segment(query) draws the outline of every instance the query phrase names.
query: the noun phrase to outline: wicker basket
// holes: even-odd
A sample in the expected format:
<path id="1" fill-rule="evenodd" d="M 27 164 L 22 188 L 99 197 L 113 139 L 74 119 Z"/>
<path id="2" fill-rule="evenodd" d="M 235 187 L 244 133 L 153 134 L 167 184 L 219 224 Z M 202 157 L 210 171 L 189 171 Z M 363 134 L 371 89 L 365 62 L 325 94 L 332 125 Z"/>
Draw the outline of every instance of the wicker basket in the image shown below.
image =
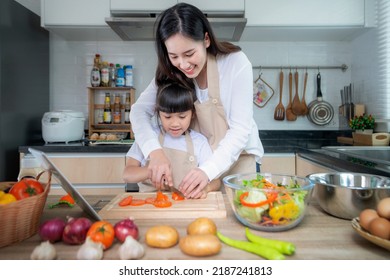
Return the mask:
<path id="1" fill-rule="evenodd" d="M 28 238 L 37 233 L 40 224 L 40 220 L 46 201 L 50 189 L 51 181 L 51 173 L 48 174 L 46 183 L 40 181 L 44 188 L 44 192 L 35 196 L 20 200 L 4 205 L 0 205 L 0 215 L 1 219 L 0 234 L 0 248 L 9 245 L 13 243 L 20 242 Z M 13 185 L 16 182 L 0 182 L 0 190 L 4 190 Z M 38 181 L 39 180 L 44 171 L 37 176 Z"/>

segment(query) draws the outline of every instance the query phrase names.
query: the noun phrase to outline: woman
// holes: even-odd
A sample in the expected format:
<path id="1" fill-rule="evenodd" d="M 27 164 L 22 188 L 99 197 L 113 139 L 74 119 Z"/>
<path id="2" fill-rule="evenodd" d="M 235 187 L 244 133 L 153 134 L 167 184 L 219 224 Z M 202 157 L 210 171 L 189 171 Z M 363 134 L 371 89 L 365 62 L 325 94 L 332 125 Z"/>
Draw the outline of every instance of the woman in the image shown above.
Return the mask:
<path id="1" fill-rule="evenodd" d="M 207 160 L 212 154 L 212 150 L 208 142 L 206 137 L 190 128 L 191 123 L 195 116 L 195 110 L 194 103 L 196 99 L 195 91 L 175 83 L 169 83 L 159 88 L 156 101 L 156 124 L 155 131 L 163 148 L 164 152 L 171 161 L 173 167 L 173 179 L 174 185 L 178 186 L 186 174 L 193 168 L 198 166 Z M 126 165 L 123 175 L 124 182 L 138 183 L 140 192 L 152 192 L 157 190 L 152 184 L 151 186 L 147 164 L 148 164 L 139 147 L 137 138 L 126 155 Z M 208 187 L 202 190 L 196 198 L 203 198 L 207 197 L 207 193 L 219 189 L 220 184 L 219 180 L 213 180 Z"/>
<path id="2" fill-rule="evenodd" d="M 195 197 L 206 187 L 209 181 L 229 173 L 252 172 L 256 171 L 256 161 L 259 162 L 264 152 L 258 134 L 258 129 L 253 118 L 253 80 L 252 65 L 240 48 L 227 42 L 221 43 L 217 41 L 207 19 L 199 9 L 186 3 L 180 3 L 163 12 L 158 19 L 156 34 L 156 44 L 158 59 L 158 64 L 155 78 L 141 95 L 133 106 L 130 115 L 133 130 L 144 155 L 149 158 L 149 176 L 157 189 L 161 188 L 163 177 L 167 180 L 169 185 L 173 185 L 171 165 L 164 153 L 153 131 L 150 119 L 153 114 L 158 86 L 169 80 L 178 82 L 189 87 L 195 87 L 197 98 L 195 105 L 198 124 L 194 127 L 207 137 L 213 150 L 213 155 L 209 160 L 198 167 L 191 170 L 184 178 L 179 188 L 188 197 Z"/>

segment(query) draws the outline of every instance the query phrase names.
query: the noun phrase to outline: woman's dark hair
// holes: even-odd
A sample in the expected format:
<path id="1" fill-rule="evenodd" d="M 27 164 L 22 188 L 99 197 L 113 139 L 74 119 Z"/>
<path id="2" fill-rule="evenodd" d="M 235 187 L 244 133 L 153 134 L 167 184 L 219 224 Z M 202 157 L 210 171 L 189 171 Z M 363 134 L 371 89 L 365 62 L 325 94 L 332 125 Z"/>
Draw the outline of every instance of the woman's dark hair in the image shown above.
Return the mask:
<path id="1" fill-rule="evenodd" d="M 158 65 L 156 71 L 156 82 L 158 86 L 164 83 L 168 80 L 178 82 L 192 88 L 194 87 L 192 79 L 187 78 L 184 74 L 171 64 L 165 44 L 165 41 L 173 35 L 178 34 L 178 33 L 195 41 L 203 41 L 207 32 L 210 40 L 210 46 L 208 47 L 207 52 L 215 56 L 218 54 L 227 54 L 239 51 L 240 47 L 228 42 L 219 42 L 216 38 L 214 33 L 206 16 L 196 7 L 192 5 L 184 3 L 179 3 L 163 12 L 159 17 L 157 21 L 156 36 L 156 47 L 158 59 Z"/>
<path id="2" fill-rule="evenodd" d="M 194 104 L 196 100 L 196 95 L 195 90 L 188 88 L 177 83 L 170 83 L 159 87 L 156 99 L 156 112 L 175 113 L 179 113 L 184 112 L 190 110 L 194 112 L 195 111 Z"/>

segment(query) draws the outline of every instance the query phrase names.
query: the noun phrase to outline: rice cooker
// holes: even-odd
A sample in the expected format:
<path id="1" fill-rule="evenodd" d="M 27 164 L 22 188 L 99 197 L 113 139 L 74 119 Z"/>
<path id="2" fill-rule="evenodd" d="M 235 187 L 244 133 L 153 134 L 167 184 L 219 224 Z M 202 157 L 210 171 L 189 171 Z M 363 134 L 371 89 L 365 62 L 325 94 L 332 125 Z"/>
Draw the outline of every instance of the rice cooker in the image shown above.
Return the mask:
<path id="1" fill-rule="evenodd" d="M 47 112 L 43 115 L 42 122 L 42 134 L 43 138 L 46 143 L 53 142 L 63 142 L 67 143 L 71 141 L 79 141 L 84 139 L 84 132 L 85 118 L 82 112 L 78 112 L 69 110 L 61 110 L 57 111 Z"/>

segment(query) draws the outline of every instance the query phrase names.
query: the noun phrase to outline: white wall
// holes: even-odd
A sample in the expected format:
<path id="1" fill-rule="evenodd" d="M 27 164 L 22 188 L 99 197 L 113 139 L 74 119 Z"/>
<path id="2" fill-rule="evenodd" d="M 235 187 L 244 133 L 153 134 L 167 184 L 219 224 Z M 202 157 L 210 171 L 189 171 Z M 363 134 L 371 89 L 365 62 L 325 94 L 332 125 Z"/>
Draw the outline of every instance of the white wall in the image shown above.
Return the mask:
<path id="1" fill-rule="evenodd" d="M 254 104 L 255 118 L 260 130 L 339 130 L 338 109 L 341 101 L 340 94 L 340 89 L 351 82 L 351 67 L 353 63 L 352 43 L 348 42 L 240 42 L 240 45 L 251 61 L 253 66 L 270 65 L 296 66 L 305 65 L 311 66 L 336 65 L 346 64 L 349 68 L 345 73 L 340 70 L 332 70 L 320 69 L 322 80 L 322 91 L 324 100 L 332 104 L 336 115 L 333 120 L 328 126 L 318 126 L 311 123 L 304 117 L 299 117 L 296 122 L 278 121 L 273 120 L 274 109 L 279 100 L 279 87 L 278 76 L 279 70 L 263 70 L 262 78 L 275 90 L 275 94 L 264 108 L 258 108 Z M 50 41 L 50 60 L 51 110 L 68 109 L 81 111 L 88 116 L 87 86 L 89 86 L 89 77 L 95 53 L 100 53 L 103 60 L 115 63 L 134 65 L 134 83 L 137 90 L 137 96 L 148 85 L 154 74 L 156 63 L 156 57 L 153 42 L 113 42 L 67 41 L 51 32 Z M 309 76 L 306 93 L 306 100 L 307 104 L 316 98 L 316 78 L 317 70 L 308 70 Z M 283 92 L 284 105 L 287 106 L 288 100 L 288 93 L 287 70 L 285 70 L 285 80 Z M 302 95 L 303 76 L 304 71 L 300 69 L 299 95 Z M 259 76 L 259 69 L 254 69 L 254 80 Z"/>

